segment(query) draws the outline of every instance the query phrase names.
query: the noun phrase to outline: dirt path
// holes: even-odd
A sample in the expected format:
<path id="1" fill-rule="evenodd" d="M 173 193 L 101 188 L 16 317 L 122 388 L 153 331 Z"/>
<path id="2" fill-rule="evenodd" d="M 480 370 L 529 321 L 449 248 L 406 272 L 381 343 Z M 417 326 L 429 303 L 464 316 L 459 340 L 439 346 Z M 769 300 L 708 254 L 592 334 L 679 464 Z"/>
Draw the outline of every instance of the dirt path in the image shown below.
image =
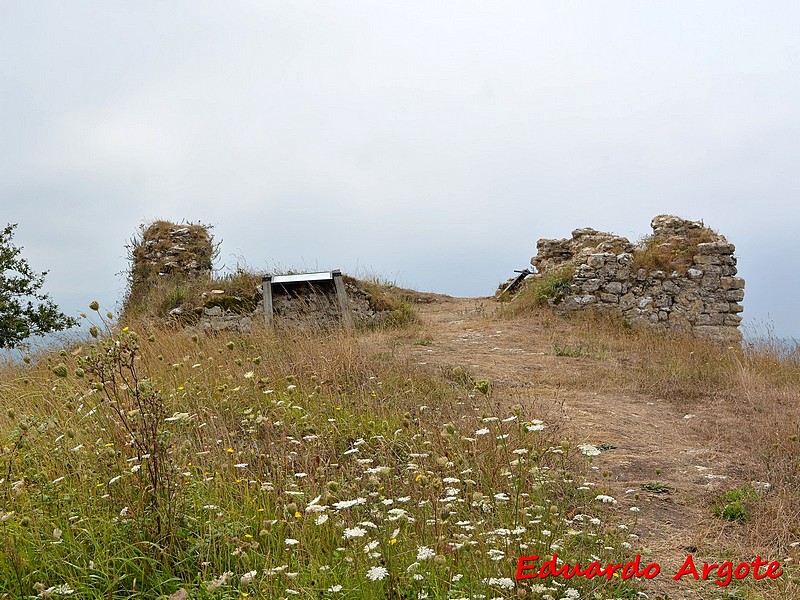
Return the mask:
<path id="1" fill-rule="evenodd" d="M 467 366 L 475 376 L 492 380 L 495 398 L 507 397 L 510 404 L 519 403 L 547 414 L 547 420 L 560 419 L 567 434 L 578 443 L 604 444 L 607 449 L 592 460 L 597 482 L 601 480 L 613 490 L 623 520 L 633 521 L 632 505 L 641 508 L 635 526 L 634 552 L 641 552 L 643 560 L 660 563 L 662 575 L 644 585 L 650 598 L 717 598 L 723 590 L 716 586 L 707 587 L 693 580 L 674 582 L 671 578 L 690 552 L 696 552 L 695 559 L 699 564 L 719 546 L 715 531 L 720 530 L 719 523 L 710 515 L 708 500 L 711 493 L 718 493 L 731 467 L 730 458 L 707 445 L 690 422 L 698 417 L 688 415 L 672 404 L 648 397 L 611 392 L 598 375 L 598 358 L 557 356 L 553 347 L 567 326 L 524 319 L 507 320 L 492 318 L 497 305 L 493 298 L 463 299 L 442 298 L 419 307 L 425 338 L 419 343 L 404 345 L 409 360 L 426 366 Z M 643 486 L 656 483 L 669 487 L 670 493 L 647 491 Z M 608 368 L 626 368 L 613 362 Z"/>

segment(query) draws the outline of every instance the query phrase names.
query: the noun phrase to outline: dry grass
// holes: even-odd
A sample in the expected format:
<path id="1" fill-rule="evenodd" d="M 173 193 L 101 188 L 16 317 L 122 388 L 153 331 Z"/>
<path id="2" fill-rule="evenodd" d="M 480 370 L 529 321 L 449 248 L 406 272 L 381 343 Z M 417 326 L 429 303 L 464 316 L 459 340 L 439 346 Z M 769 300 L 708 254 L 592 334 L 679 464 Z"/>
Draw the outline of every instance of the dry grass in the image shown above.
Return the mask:
<path id="1" fill-rule="evenodd" d="M 579 313 L 558 320 L 570 326 L 557 335 L 564 345 L 601 350 L 607 359 L 595 363 L 595 381 L 602 380 L 605 388 L 627 393 L 641 393 L 656 399 L 669 401 L 687 412 L 713 417 L 697 432 L 713 445 L 718 445 L 739 458 L 737 477 L 743 482 L 766 482 L 771 488 L 762 493 L 746 525 L 746 532 L 740 537 L 741 551 L 747 553 L 759 549 L 773 556 L 794 556 L 798 553 L 794 544 L 800 541 L 800 381 L 800 353 L 796 344 L 787 344 L 767 335 L 758 342 L 738 347 L 723 347 L 705 340 L 679 335 L 668 335 L 627 327 L 618 319 L 608 315 Z M 572 380 L 570 385 L 590 387 L 590 378 Z"/>
<path id="2" fill-rule="evenodd" d="M 664 239 L 659 237 L 651 236 L 644 238 L 641 243 L 644 249 L 633 252 L 633 261 L 632 266 L 633 270 L 643 269 L 650 271 L 654 270 L 673 271 L 684 274 L 691 266 L 699 244 L 716 241 L 719 239 L 719 235 L 708 228 L 688 229 L 685 237 Z"/>
<path id="3" fill-rule="evenodd" d="M 550 303 L 557 303 L 565 295 L 569 293 L 574 273 L 574 265 L 568 265 L 554 271 L 529 277 L 523 284 L 521 289 L 505 307 L 504 314 L 509 317 L 527 315 L 539 307 L 546 306 Z"/>

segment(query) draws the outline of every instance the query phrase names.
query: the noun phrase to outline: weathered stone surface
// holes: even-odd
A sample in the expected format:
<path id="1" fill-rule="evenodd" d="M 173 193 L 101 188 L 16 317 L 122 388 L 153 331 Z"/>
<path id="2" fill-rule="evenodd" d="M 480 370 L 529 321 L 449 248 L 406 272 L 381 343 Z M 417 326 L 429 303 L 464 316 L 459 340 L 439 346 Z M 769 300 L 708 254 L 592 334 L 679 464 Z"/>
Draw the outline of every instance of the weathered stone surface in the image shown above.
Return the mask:
<path id="1" fill-rule="evenodd" d="M 541 240 L 537 243 L 538 254 L 531 261 L 541 275 L 557 269 L 573 268 L 574 272 L 571 287 L 572 293 L 556 306 L 560 310 L 576 310 L 589 306 L 618 311 L 632 324 L 641 323 L 661 329 L 666 328 L 706 336 L 729 344 L 742 338 L 738 330 L 745 284 L 743 279 L 736 277 L 735 246 L 723 236 L 705 227 L 701 221 L 691 221 L 670 215 L 657 215 L 651 222 L 653 237 L 635 247 L 627 238 L 589 228 L 574 229 L 571 239 Z"/>
<path id="2" fill-rule="evenodd" d="M 600 254 L 610 254 L 615 257 L 620 254 L 629 253 L 635 248 L 626 238 L 586 227 L 574 230 L 571 239 L 542 239 L 537 242 L 537 255 L 530 260 L 540 273 L 550 271 L 566 265 L 580 257 L 580 263 L 586 263 L 585 255 Z M 591 263 L 602 266 L 606 259 L 594 258 Z"/>
<path id="3" fill-rule="evenodd" d="M 700 255 L 713 255 L 717 256 L 734 254 L 735 246 L 729 243 L 721 241 L 716 242 L 700 243 L 697 246 L 697 253 Z"/>
<path id="4" fill-rule="evenodd" d="M 210 275 L 215 250 L 212 237 L 207 227 L 200 225 L 181 226 L 165 221 L 157 221 L 142 229 L 140 240 L 135 239 L 131 248 L 132 267 L 131 276 L 131 286 L 149 286 L 153 278 L 174 274 L 193 277 L 205 277 Z"/>
<path id="5" fill-rule="evenodd" d="M 739 302 L 743 301 L 744 297 L 744 289 L 734 289 L 732 290 L 728 290 L 725 295 L 726 300 L 730 302 Z"/>
<path id="6" fill-rule="evenodd" d="M 737 277 L 722 277 L 720 282 L 721 288 L 726 290 L 733 289 L 744 289 L 745 285 L 745 280 Z"/>
<path id="7" fill-rule="evenodd" d="M 742 319 L 741 315 L 737 314 L 729 313 L 731 314 L 726 314 L 724 320 L 724 324 L 730 326 L 737 326 L 741 323 Z"/>

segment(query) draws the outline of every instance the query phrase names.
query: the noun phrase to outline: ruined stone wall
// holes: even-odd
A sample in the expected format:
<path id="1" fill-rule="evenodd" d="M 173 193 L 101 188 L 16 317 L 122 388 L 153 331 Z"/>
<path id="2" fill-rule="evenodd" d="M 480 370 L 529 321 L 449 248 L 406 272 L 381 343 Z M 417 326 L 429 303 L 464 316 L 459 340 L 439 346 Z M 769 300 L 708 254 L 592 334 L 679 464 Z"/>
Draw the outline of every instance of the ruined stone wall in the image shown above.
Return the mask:
<path id="1" fill-rule="evenodd" d="M 196 224 L 178 224 L 159 220 L 144 226 L 128 247 L 130 262 L 130 289 L 123 308 L 127 315 L 150 315 L 211 332 L 250 332 L 254 325 L 265 322 L 260 275 L 243 273 L 220 277 L 212 277 L 212 264 L 217 251 L 209 227 Z M 337 325 L 341 317 L 337 301 L 331 292 L 307 285 L 290 293 L 278 291 L 273 295 L 274 323 L 279 326 L 300 327 L 331 327 Z M 353 320 L 357 324 L 377 324 L 390 317 L 391 311 L 374 306 L 370 294 L 358 287 L 357 280 L 348 278 L 345 284 Z"/>
<path id="2" fill-rule="evenodd" d="M 569 311 L 590 307 L 620 313 L 630 324 L 643 324 L 659 329 L 691 333 L 725 343 L 741 341 L 740 325 L 745 282 L 737 274 L 735 247 L 723 236 L 704 226 L 701 222 L 685 220 L 671 215 L 658 215 L 651 222 L 652 236 L 635 245 L 626 238 L 588 228 L 573 230 L 572 238 L 559 240 L 540 240 L 537 245 L 538 253 L 530 262 L 539 270 L 539 278 L 561 273 L 566 281 L 551 303 L 560 310 Z"/>
<path id="3" fill-rule="evenodd" d="M 135 240 L 131 249 L 132 267 L 132 276 L 135 283 L 145 282 L 148 278 L 174 274 L 189 276 L 206 276 L 210 274 L 215 250 L 210 232 L 206 226 L 198 225 L 179 225 L 163 221 L 157 221 L 142 229 L 141 240 Z"/>

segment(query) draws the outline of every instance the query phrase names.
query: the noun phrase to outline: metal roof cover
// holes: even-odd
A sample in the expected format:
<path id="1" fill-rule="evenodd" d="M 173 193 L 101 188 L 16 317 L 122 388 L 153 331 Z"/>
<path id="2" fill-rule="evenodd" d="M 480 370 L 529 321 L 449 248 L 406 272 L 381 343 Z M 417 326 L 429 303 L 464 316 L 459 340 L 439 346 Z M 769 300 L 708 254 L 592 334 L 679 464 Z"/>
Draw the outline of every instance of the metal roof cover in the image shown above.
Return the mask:
<path id="1" fill-rule="evenodd" d="M 329 271 L 326 272 L 305 273 L 299 274 L 273 276 L 271 280 L 272 284 L 281 284 L 296 283 L 320 281 L 333 281 L 333 273 Z"/>

